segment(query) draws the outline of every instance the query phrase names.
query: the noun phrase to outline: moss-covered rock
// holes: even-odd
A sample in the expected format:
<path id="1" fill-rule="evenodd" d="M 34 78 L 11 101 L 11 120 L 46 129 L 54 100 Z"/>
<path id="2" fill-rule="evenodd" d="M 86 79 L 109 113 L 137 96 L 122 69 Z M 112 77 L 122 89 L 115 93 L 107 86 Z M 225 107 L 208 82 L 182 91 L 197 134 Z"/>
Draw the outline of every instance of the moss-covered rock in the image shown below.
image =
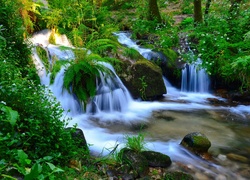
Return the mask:
<path id="1" fill-rule="evenodd" d="M 133 63 L 128 63 L 128 61 L 122 64 L 122 73 L 119 73 L 119 76 L 134 98 L 141 98 L 144 100 L 149 100 L 156 99 L 166 93 L 166 89 L 162 76 L 162 72 L 160 67 L 153 63 L 145 59 L 141 59 Z"/>
<path id="2" fill-rule="evenodd" d="M 169 156 L 158 152 L 152 151 L 143 151 L 142 154 L 148 161 L 149 166 L 152 167 L 161 167 L 165 168 L 170 166 L 172 162 Z"/>
<path id="3" fill-rule="evenodd" d="M 135 151 L 127 148 L 123 148 L 119 153 L 119 157 L 121 157 L 123 165 L 124 164 L 130 165 L 133 170 L 136 171 L 137 177 L 143 177 L 147 175 L 149 171 L 148 162 L 147 160 L 142 154 Z"/>
<path id="4" fill-rule="evenodd" d="M 193 132 L 186 135 L 181 142 L 182 147 L 183 146 L 194 153 L 202 157 L 203 155 L 208 153 L 208 149 L 210 148 L 211 144 L 211 143 L 205 135 L 199 132 Z"/>

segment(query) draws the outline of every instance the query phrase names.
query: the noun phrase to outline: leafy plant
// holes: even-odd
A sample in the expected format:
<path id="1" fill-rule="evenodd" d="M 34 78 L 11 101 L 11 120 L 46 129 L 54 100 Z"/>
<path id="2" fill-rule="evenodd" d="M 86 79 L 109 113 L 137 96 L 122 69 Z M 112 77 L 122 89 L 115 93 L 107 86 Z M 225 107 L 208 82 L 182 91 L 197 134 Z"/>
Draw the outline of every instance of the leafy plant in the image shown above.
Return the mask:
<path id="1" fill-rule="evenodd" d="M 61 70 L 62 66 L 63 66 L 67 67 L 69 64 L 69 62 L 67 61 L 55 61 L 55 63 L 53 63 L 53 67 L 50 75 L 50 84 L 53 84 L 56 76 L 59 71 Z"/>
<path id="2" fill-rule="evenodd" d="M 139 79 L 141 82 L 141 88 L 139 90 L 141 97 L 143 100 L 147 100 L 145 99 L 147 98 L 145 93 L 146 91 L 147 86 L 148 86 L 145 80 L 145 76 L 143 76 L 140 78 Z"/>
<path id="3" fill-rule="evenodd" d="M 34 47 L 36 48 L 36 51 L 39 57 L 42 61 L 45 67 L 47 72 L 48 72 L 52 69 L 50 69 L 50 64 L 47 56 L 47 52 L 42 47 L 38 46 Z"/>
<path id="4" fill-rule="evenodd" d="M 250 55 L 246 56 L 244 56 L 238 57 L 235 61 L 231 63 L 231 69 L 233 69 L 233 74 L 238 75 L 242 83 L 241 90 L 245 89 L 250 90 Z"/>
<path id="5" fill-rule="evenodd" d="M 137 136 L 126 135 L 125 138 L 126 141 L 125 146 L 126 147 L 137 152 L 141 152 L 141 151 L 146 149 L 145 145 L 146 145 L 145 139 L 145 135 L 143 133 L 139 133 Z"/>
<path id="6" fill-rule="evenodd" d="M 86 49 L 89 49 L 94 53 L 101 55 L 108 55 L 109 51 L 110 52 L 116 53 L 118 48 L 120 45 L 117 41 L 109 39 L 96 39 L 98 40 L 90 41 L 89 41 L 86 47 L 88 48 Z"/>
<path id="7" fill-rule="evenodd" d="M 64 87 L 71 93 L 76 95 L 80 101 L 82 101 L 84 106 L 84 110 L 86 109 L 86 105 L 89 99 L 90 98 L 94 96 L 96 92 L 96 80 L 100 75 L 100 71 L 104 72 L 108 72 L 108 69 L 103 65 L 99 62 L 106 62 L 105 58 L 102 58 L 98 55 L 92 53 L 90 54 L 89 55 L 88 51 L 79 50 L 75 50 L 76 54 L 76 58 L 74 61 L 70 62 L 70 66 L 67 69 L 65 73 L 64 80 Z"/>

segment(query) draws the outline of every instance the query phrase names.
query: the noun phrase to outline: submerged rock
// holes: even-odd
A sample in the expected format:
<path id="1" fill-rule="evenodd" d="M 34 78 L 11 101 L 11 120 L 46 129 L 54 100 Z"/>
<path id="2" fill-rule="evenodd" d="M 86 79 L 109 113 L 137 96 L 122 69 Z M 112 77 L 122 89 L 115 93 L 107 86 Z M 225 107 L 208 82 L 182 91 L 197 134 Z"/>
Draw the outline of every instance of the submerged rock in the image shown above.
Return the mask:
<path id="1" fill-rule="evenodd" d="M 186 135 L 181 142 L 181 145 L 195 154 L 200 156 L 204 158 L 205 159 L 209 159 L 208 151 L 209 147 L 210 149 L 211 143 L 205 135 L 199 132 L 193 132 Z"/>
<path id="2" fill-rule="evenodd" d="M 230 153 L 226 155 L 227 158 L 231 160 L 238 161 L 239 162 L 246 163 L 250 162 L 248 158 L 241 155 L 236 154 L 232 153 Z"/>

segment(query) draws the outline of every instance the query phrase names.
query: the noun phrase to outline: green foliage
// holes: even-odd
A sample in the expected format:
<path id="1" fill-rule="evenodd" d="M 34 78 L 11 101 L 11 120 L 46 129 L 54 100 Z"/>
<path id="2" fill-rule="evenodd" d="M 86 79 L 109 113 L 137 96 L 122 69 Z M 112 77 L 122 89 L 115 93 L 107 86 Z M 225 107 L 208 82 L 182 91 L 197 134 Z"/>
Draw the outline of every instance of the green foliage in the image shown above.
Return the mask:
<path id="1" fill-rule="evenodd" d="M 53 63 L 53 67 L 50 75 L 50 84 L 53 84 L 57 73 L 61 70 L 62 66 L 66 66 L 65 67 L 70 63 L 67 61 L 55 61 L 57 62 Z"/>
<path id="2" fill-rule="evenodd" d="M 155 31 L 155 27 L 157 27 L 157 22 L 155 21 L 150 21 L 143 19 L 136 19 L 135 23 L 134 21 L 132 26 L 133 34 L 138 34 L 143 35 L 154 32 Z"/>
<path id="3" fill-rule="evenodd" d="M 135 151 L 138 152 L 140 152 L 146 149 L 145 135 L 144 134 L 140 132 L 137 136 L 126 135 L 125 138 L 126 144 L 125 142 L 125 147 Z"/>
<path id="4" fill-rule="evenodd" d="M 206 23 L 198 25 L 194 28 L 186 24 L 186 29 L 183 30 L 191 32 L 189 36 L 189 41 L 192 42 L 191 47 L 197 54 L 198 57 L 201 57 L 202 61 L 202 65 L 210 75 L 214 76 L 218 78 L 220 77 L 224 79 L 228 82 L 238 81 L 243 83 L 242 86 L 244 87 L 248 87 L 247 82 L 247 76 L 246 72 L 243 72 L 244 75 L 239 76 L 238 74 L 242 71 L 241 63 L 247 63 L 246 57 L 249 55 L 250 49 L 250 43 L 247 39 L 247 34 L 249 30 L 249 24 L 250 10 L 245 8 L 243 3 L 239 8 L 239 11 L 236 16 L 232 17 L 229 6 L 227 6 L 227 2 L 220 1 L 218 2 L 213 2 L 210 12 L 206 17 Z M 232 71 L 232 66 L 234 68 Z"/>
<path id="5" fill-rule="evenodd" d="M 118 48 L 120 45 L 117 41 L 109 39 L 96 39 L 98 40 L 90 41 L 89 41 L 86 47 L 92 51 L 92 52 L 100 55 L 107 56 L 109 52 L 111 52 L 116 53 Z"/>
<path id="6" fill-rule="evenodd" d="M 24 29 L 22 28 L 23 22 L 22 18 L 18 10 L 19 10 L 19 3 L 16 1 L 10 1 L 0 0 L 1 5 L 0 8 L 0 12 L 1 20 L 0 18 L 1 32 L 1 41 L 2 47 L 0 51 L 1 51 L 1 57 L 3 57 L 7 63 L 8 62 L 9 62 L 14 65 L 19 67 L 21 72 L 23 76 L 26 76 L 29 72 L 29 68 L 26 68 L 28 64 L 31 64 L 31 60 L 29 57 L 30 53 L 30 49 L 28 47 L 25 43 L 23 38 L 23 34 L 25 33 Z"/>
<path id="7" fill-rule="evenodd" d="M 84 110 L 86 109 L 86 105 L 89 99 L 90 98 L 94 96 L 96 92 L 96 78 L 100 76 L 99 72 L 101 71 L 104 72 L 108 72 L 108 69 L 103 65 L 99 62 L 105 62 L 106 60 L 105 58 L 101 58 L 99 55 L 91 53 L 91 54 L 87 51 L 79 50 L 75 50 L 76 58 L 75 60 L 71 62 L 65 73 L 64 80 L 64 86 L 70 93 L 75 94 L 78 98 L 78 99 L 82 101 L 84 105 Z"/>
<path id="8" fill-rule="evenodd" d="M 193 0 L 183 0 L 183 2 L 181 4 L 181 10 L 183 14 L 193 14 Z"/>
<path id="9" fill-rule="evenodd" d="M 194 21 L 193 17 L 189 17 L 185 18 L 181 23 L 181 26 L 184 28 L 191 25 L 192 27 L 194 22 Z"/>
<path id="10" fill-rule="evenodd" d="M 135 2 L 132 0 L 118 0 L 120 1 L 114 0 L 103 0 L 103 1 L 102 5 L 108 7 L 110 11 L 111 10 L 123 9 L 123 10 L 131 8 L 135 6 Z"/>
<path id="11" fill-rule="evenodd" d="M 235 61 L 230 64 L 231 68 L 233 71 L 233 75 L 236 74 L 238 75 L 241 80 L 242 83 L 241 90 L 244 89 L 250 90 L 250 55 L 246 56 L 244 56 L 238 57 Z M 229 71 L 228 73 L 230 73 Z"/>
<path id="12" fill-rule="evenodd" d="M 126 46 L 123 50 L 123 52 L 122 52 L 125 57 L 128 57 L 133 60 L 138 60 L 142 58 L 141 54 L 136 50 L 133 48 L 126 48 Z"/>
<path id="13" fill-rule="evenodd" d="M 147 84 L 145 80 L 145 76 L 143 76 L 140 78 L 139 79 L 141 83 L 141 88 L 139 89 L 140 95 L 140 97 L 144 100 L 148 99 L 147 98 L 146 95 L 145 91 L 146 93 L 146 89 L 148 85 Z"/>
<path id="14" fill-rule="evenodd" d="M 49 63 L 46 50 L 39 46 L 34 47 L 36 48 L 36 51 L 39 57 L 42 61 L 44 65 L 47 72 L 51 71 L 50 70 L 50 63 Z"/>

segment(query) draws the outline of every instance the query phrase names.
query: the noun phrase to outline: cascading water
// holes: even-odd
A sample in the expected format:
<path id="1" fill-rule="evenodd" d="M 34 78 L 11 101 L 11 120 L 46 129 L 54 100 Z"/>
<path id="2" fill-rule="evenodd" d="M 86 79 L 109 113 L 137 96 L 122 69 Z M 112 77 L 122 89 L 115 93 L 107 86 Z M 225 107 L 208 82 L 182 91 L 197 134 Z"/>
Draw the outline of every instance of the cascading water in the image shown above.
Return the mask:
<path id="1" fill-rule="evenodd" d="M 132 99 L 127 89 L 123 84 L 120 79 L 116 74 L 114 69 L 110 64 L 106 63 L 101 63 L 112 72 L 110 73 L 112 74 L 103 73 L 105 72 L 100 72 L 100 78 L 98 78 L 97 83 L 97 91 L 96 95 L 92 98 L 91 102 L 88 104 L 87 108 L 87 112 L 96 113 L 100 112 L 101 111 L 112 112 L 116 111 L 123 112 L 127 109 L 128 105 L 128 104 Z"/>
<path id="2" fill-rule="evenodd" d="M 209 92 L 209 88 L 210 82 L 209 77 L 205 70 L 206 69 L 200 68 L 201 60 L 202 59 L 198 58 L 196 63 L 190 64 L 186 64 L 184 69 L 182 69 L 182 74 L 181 91 L 184 92 L 188 92 L 203 93 L 207 93 Z"/>
<path id="3" fill-rule="evenodd" d="M 109 69 L 110 73 L 99 72 L 100 76 L 96 81 L 97 87 L 97 91 L 96 96 L 93 97 L 87 105 L 86 113 L 97 113 L 101 111 L 110 112 L 119 111 L 123 112 L 127 109 L 129 101 L 132 99 L 128 91 L 119 78 L 116 74 L 114 68 L 110 64 L 106 63 L 102 63 L 102 65 Z M 60 102 L 65 111 L 70 111 L 71 115 L 82 113 L 82 104 L 74 94 L 68 93 L 66 89 L 63 88 L 64 71 L 68 68 L 64 67 L 56 75 L 54 83 L 50 85 L 50 73 L 47 73 L 44 66 L 42 62 L 35 51 L 33 53 L 33 58 L 39 68 L 39 75 L 41 79 L 42 84 L 49 86 L 51 90 Z M 72 48 L 66 37 L 58 38 L 63 40 L 58 41 L 58 45 L 53 45 L 48 43 L 48 40 L 43 40 L 49 37 L 49 32 L 43 30 L 41 34 L 37 34 L 32 38 L 32 42 L 40 46 L 47 51 L 48 57 L 48 61 L 52 67 L 53 59 L 68 61 L 75 59 L 74 52 L 70 49 Z M 38 43 L 40 37 L 43 43 Z M 60 45 L 67 47 L 68 48 L 60 48 Z"/>
<path id="4" fill-rule="evenodd" d="M 220 177 L 227 179 L 243 179 L 237 173 L 235 169 L 231 170 L 234 165 L 233 163 L 224 167 L 211 162 L 202 160 L 179 145 L 181 139 L 188 133 L 195 131 L 201 131 L 208 136 L 212 144 L 212 148 L 224 147 L 228 147 L 228 144 L 235 140 L 235 133 L 229 128 L 215 119 L 218 115 L 218 110 L 228 112 L 234 110 L 245 115 L 250 114 L 248 106 L 244 108 L 244 112 L 240 111 L 243 107 L 234 107 L 234 109 L 226 107 L 212 106 L 203 102 L 204 98 L 200 97 L 194 100 L 175 101 L 157 102 L 140 102 L 132 100 L 129 93 L 118 78 L 110 65 L 103 64 L 111 69 L 111 76 L 102 72 L 100 77 L 97 81 L 97 94 L 87 106 L 87 113 L 81 111 L 82 108 L 77 98 L 63 89 L 63 79 L 66 66 L 57 73 L 53 85 L 49 85 L 49 81 L 43 81 L 54 94 L 66 112 L 70 109 L 70 113 L 64 113 L 72 117 L 69 126 L 77 124 L 83 131 L 87 141 L 91 145 L 90 150 L 95 153 L 101 153 L 104 155 L 109 153 L 108 149 L 112 149 L 118 143 L 120 144 L 118 149 L 122 147 L 124 143 L 124 134 L 137 134 L 134 131 L 134 125 L 146 125 L 144 132 L 151 137 L 146 137 L 147 144 L 147 148 L 169 155 L 173 162 L 170 168 L 179 170 L 184 167 L 191 168 L 190 173 L 197 179 L 201 179 L 199 175 L 204 174 L 206 179 L 220 179 Z M 62 60 L 75 59 L 71 51 L 64 52 L 56 46 L 48 44 L 48 36 L 44 34 L 36 34 L 34 44 L 42 44 L 45 49 L 48 49 L 50 56 L 55 56 Z M 126 41 L 146 57 L 147 52 L 152 51 L 148 49 L 142 49 L 129 39 L 126 33 L 121 36 L 117 33 L 122 44 L 126 44 Z M 49 79 L 49 73 L 45 72 L 43 67 L 40 75 L 45 79 Z M 180 95 L 176 89 L 169 89 L 170 94 L 174 94 L 176 97 Z M 34 52 L 34 57 L 41 66 L 41 61 Z M 166 85 L 170 88 L 170 84 L 165 80 Z"/>
<path id="5" fill-rule="evenodd" d="M 139 52 L 145 59 L 152 60 L 163 59 L 165 58 L 162 53 L 152 51 L 151 49 L 143 48 L 138 45 L 137 45 L 135 41 L 131 40 L 131 33 L 125 32 L 121 32 L 117 33 L 113 33 L 118 37 L 119 44 L 120 43 L 130 48 L 133 48 Z"/>

